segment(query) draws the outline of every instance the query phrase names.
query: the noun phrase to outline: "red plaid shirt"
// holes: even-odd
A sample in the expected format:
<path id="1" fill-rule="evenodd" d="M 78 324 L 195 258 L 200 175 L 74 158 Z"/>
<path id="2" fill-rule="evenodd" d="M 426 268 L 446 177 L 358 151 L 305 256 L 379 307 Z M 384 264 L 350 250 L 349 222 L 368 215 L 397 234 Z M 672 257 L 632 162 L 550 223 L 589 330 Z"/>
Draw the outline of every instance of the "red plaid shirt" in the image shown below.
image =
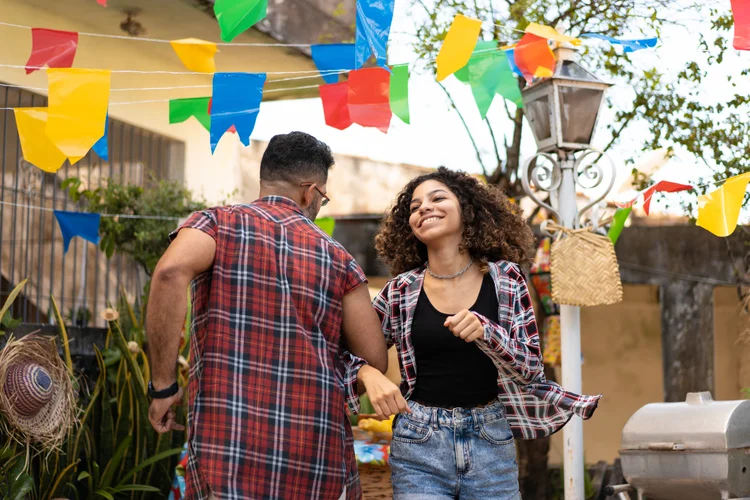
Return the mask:
<path id="1" fill-rule="evenodd" d="M 191 362 L 189 384 L 188 459 L 186 483 L 186 499 L 207 499 L 210 490 L 220 499 L 338 499 L 346 486 L 348 500 L 362 498 L 348 419 L 345 412 L 344 370 L 341 345 L 342 299 L 346 293 L 368 280 L 351 255 L 304 216 L 294 201 L 280 197 L 266 197 L 251 204 L 215 208 L 195 213 L 180 227 L 200 229 L 217 241 L 213 267 L 194 281 Z"/>
<path id="2" fill-rule="evenodd" d="M 516 438 L 531 439 L 547 436 L 561 429 L 575 413 L 586 420 L 592 416 L 601 396 L 584 396 L 566 391 L 558 385 L 545 379 L 537 328 L 531 300 L 523 274 L 516 264 L 502 261 L 489 263 L 489 271 L 494 283 L 499 303 L 498 324 L 475 312 L 484 327 L 484 338 L 476 341 L 477 345 L 494 363 L 498 371 L 499 400 L 504 404 L 508 421 Z M 400 275 L 389 281 L 375 298 L 373 304 L 380 317 L 388 347 L 397 345 L 402 378 L 401 392 L 408 400 L 415 387 L 417 378 L 415 353 L 411 337 L 412 322 L 424 279 L 425 269 L 421 268 Z M 352 412 L 359 412 L 359 401 L 356 395 L 356 375 L 362 363 L 352 363 L 347 374 L 347 401 Z"/>

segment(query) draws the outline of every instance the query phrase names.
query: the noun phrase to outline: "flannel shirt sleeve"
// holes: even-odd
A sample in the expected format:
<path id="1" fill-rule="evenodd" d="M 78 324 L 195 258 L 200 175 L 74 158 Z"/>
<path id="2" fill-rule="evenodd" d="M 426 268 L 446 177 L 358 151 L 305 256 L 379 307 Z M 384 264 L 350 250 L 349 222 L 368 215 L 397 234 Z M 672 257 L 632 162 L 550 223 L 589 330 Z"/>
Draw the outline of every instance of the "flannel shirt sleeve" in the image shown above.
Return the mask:
<path id="1" fill-rule="evenodd" d="M 529 384 L 536 381 L 544 380 L 544 369 L 536 322 L 531 299 L 526 282 L 521 273 L 519 269 L 513 279 L 508 279 L 508 290 L 497 290 L 498 297 L 502 304 L 502 294 L 510 292 L 510 307 L 506 312 L 511 316 L 507 318 L 499 318 L 500 324 L 495 323 L 479 313 L 474 312 L 484 329 L 484 338 L 477 341 L 488 355 L 507 369 L 508 373 L 519 384 Z M 502 324 L 509 325 L 505 328 Z"/>
<path id="2" fill-rule="evenodd" d="M 360 410 L 360 402 L 358 392 L 358 373 L 362 366 L 366 365 L 367 361 L 352 354 L 344 346 L 342 349 L 342 358 L 345 368 L 344 383 L 345 381 L 345 393 L 348 410 L 350 414 L 358 414 Z M 390 348 L 393 344 L 391 333 L 390 322 L 389 294 L 388 292 L 391 282 L 389 281 L 373 300 L 373 305 L 381 321 L 381 327 L 386 339 L 387 348 Z"/>
<path id="3" fill-rule="evenodd" d="M 341 350 L 341 356 L 344 366 L 344 385 L 347 408 L 350 414 L 358 414 L 360 407 L 357 385 L 358 379 L 358 373 L 362 366 L 368 364 L 366 360 L 355 355 L 349 351 L 344 343 L 342 343 Z M 347 273 L 344 287 L 346 294 L 362 284 L 366 284 L 368 281 L 363 271 L 356 261 L 352 258 L 347 267 Z"/>
<path id="4" fill-rule="evenodd" d="M 169 241 L 172 242 L 177 236 L 180 230 L 187 228 L 197 229 L 202 231 L 210 236 L 214 239 L 216 239 L 218 234 L 218 222 L 215 209 L 208 209 L 200 211 L 194 212 L 181 223 L 178 228 L 169 234 Z"/>

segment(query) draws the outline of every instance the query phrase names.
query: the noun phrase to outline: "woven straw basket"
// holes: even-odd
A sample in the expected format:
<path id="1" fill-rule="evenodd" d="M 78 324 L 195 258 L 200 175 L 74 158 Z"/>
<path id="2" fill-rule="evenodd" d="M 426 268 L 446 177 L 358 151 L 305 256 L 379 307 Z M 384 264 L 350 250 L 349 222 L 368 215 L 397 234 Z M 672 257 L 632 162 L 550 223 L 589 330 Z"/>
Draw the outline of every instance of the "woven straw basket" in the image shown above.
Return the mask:
<path id="1" fill-rule="evenodd" d="M 591 232 L 588 228 L 573 230 L 550 224 L 548 229 L 558 232 L 558 238 L 551 246 L 551 272 L 552 298 L 554 302 L 566 305 L 583 306 L 611 305 L 622 301 L 622 288 L 617 260 L 614 247 L 608 237 Z"/>

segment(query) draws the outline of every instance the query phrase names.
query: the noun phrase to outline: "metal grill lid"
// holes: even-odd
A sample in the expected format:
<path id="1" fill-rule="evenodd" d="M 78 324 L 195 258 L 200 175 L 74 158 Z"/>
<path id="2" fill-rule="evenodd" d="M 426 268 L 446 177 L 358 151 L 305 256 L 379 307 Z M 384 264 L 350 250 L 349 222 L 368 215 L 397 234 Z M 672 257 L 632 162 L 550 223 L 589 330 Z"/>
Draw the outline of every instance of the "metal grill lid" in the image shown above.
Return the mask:
<path id="1" fill-rule="evenodd" d="M 646 405 L 640 409 L 629 419 L 622 432 L 622 450 L 676 451 L 691 450 L 724 450 L 750 447 L 750 400 L 724 401 L 713 401 L 710 392 L 688 393 L 685 403 L 655 403 Z"/>

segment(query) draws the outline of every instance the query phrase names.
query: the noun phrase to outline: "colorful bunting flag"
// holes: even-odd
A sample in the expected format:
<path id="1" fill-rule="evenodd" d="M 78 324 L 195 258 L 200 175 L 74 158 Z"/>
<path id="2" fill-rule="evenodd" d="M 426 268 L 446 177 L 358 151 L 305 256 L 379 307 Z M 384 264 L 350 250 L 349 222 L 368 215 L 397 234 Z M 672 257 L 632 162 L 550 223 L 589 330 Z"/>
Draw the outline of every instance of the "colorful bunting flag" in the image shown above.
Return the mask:
<path id="1" fill-rule="evenodd" d="M 617 209 L 613 217 L 613 220 L 608 232 L 608 236 L 614 245 L 617 241 L 624 228 L 626 222 L 632 211 L 632 207 L 621 209 Z"/>
<path id="2" fill-rule="evenodd" d="M 356 69 L 355 62 L 355 44 L 321 44 L 311 46 L 311 56 L 324 81 L 329 84 L 337 83 L 339 80 L 339 71 Z"/>
<path id="3" fill-rule="evenodd" d="M 658 42 L 658 38 L 654 37 L 653 38 L 635 39 L 621 39 L 615 38 L 601 34 L 593 33 L 580 34 L 581 37 L 601 39 L 607 41 L 611 44 L 622 45 L 625 53 L 631 53 L 635 51 L 655 47 Z"/>
<path id="4" fill-rule="evenodd" d="M 377 67 L 352 71 L 349 75 L 348 84 L 348 101 L 349 115 L 352 121 L 362 126 L 378 128 L 382 133 L 387 133 L 392 115 L 390 107 L 389 91 L 390 87 L 390 72 L 384 69 Z"/>
<path id="5" fill-rule="evenodd" d="M 319 87 L 325 118 L 325 123 L 329 126 L 341 130 L 348 128 L 353 123 L 349 114 L 348 99 L 348 82 L 342 82 L 333 84 L 323 85 Z"/>
<path id="6" fill-rule="evenodd" d="M 99 243 L 99 229 L 101 214 L 74 212 L 54 210 L 54 214 L 57 220 L 63 236 L 64 250 L 64 254 L 68 251 L 70 242 L 74 236 L 78 236 L 95 244 Z"/>
<path id="7" fill-rule="evenodd" d="M 221 31 L 221 39 L 225 42 L 230 42 L 240 34 L 248 29 L 258 22 L 266 17 L 267 13 L 268 0 L 215 0 L 214 5 L 214 13 Z"/>
<path id="8" fill-rule="evenodd" d="M 542 38 L 563 43 L 567 42 L 575 46 L 580 46 L 582 42 L 580 39 L 568 36 L 561 33 L 552 27 L 535 23 L 530 23 L 525 30 L 526 33 L 530 33 Z"/>
<path id="9" fill-rule="evenodd" d="M 208 102 L 207 111 L 208 116 L 210 117 L 212 108 L 212 98 L 209 98 Z M 229 128 L 228 132 L 237 134 L 237 131 L 235 125 L 233 125 Z M 210 132 L 210 128 L 209 126 L 209 130 Z"/>
<path id="10" fill-rule="evenodd" d="M 39 107 L 35 108 L 15 108 L 14 111 L 18 133 L 24 159 L 35 166 L 46 172 L 55 173 L 65 162 L 66 157 L 49 138 L 46 133 L 48 114 L 47 108 Z"/>
<path id="11" fill-rule="evenodd" d="M 466 65 L 454 72 L 454 76 L 460 81 L 469 84 L 469 65 L 474 58 L 483 55 L 485 55 L 494 49 L 497 49 L 497 41 L 481 41 L 480 39 L 477 43 L 469 59 L 469 61 Z"/>
<path id="12" fill-rule="evenodd" d="M 187 120 L 191 117 L 195 117 L 198 122 L 208 131 L 210 131 L 211 118 L 209 112 L 209 105 L 210 97 L 199 97 L 197 98 L 192 98 L 174 99 L 169 101 L 169 123 L 174 124 L 183 122 Z"/>
<path id="13" fill-rule="evenodd" d="M 109 98 L 111 72 L 106 70 L 63 69 L 48 69 L 49 86 L 48 113 L 46 133 L 55 145 L 65 154 L 73 165 L 86 155 L 91 148 L 104 134 Z"/>
<path id="14" fill-rule="evenodd" d="M 720 237 L 730 236 L 736 228 L 743 200 L 750 178 L 750 172 L 728 178 L 719 189 L 698 198 L 698 212 L 697 225 Z"/>
<path id="15" fill-rule="evenodd" d="M 650 212 L 650 206 L 654 193 L 659 192 L 679 192 L 693 189 L 694 188 L 690 185 L 681 184 L 668 181 L 659 181 L 652 186 L 645 190 L 643 194 L 644 198 L 644 210 L 647 216 Z"/>
<path id="16" fill-rule="evenodd" d="M 734 22 L 734 30 L 733 47 L 737 50 L 750 50 L 750 2 L 747 0 L 731 0 L 731 5 Z"/>
<path id="17" fill-rule="evenodd" d="M 548 40 L 531 33 L 526 33 L 521 39 L 514 49 L 514 57 L 516 66 L 521 72 L 525 79 L 530 82 L 535 78 L 544 78 L 552 76 L 555 68 L 555 57 L 548 44 Z"/>
<path id="18" fill-rule="evenodd" d="M 390 77 L 390 106 L 392 113 L 402 120 L 406 124 L 410 124 L 410 119 L 408 95 L 409 69 L 407 64 L 397 65 L 392 67 L 392 73 Z"/>
<path id="19" fill-rule="evenodd" d="M 231 126 L 235 124 L 241 143 L 247 147 L 250 143 L 250 136 L 254 128 L 261 102 L 266 75 L 265 73 L 214 73 L 210 133 L 211 150 L 213 154 L 220 139 Z"/>
<path id="20" fill-rule="evenodd" d="M 366 0 L 356 0 L 355 68 L 361 68 L 371 55 L 375 55 L 377 64 L 382 67 L 387 67 L 387 44 L 393 17 L 394 0 L 380 0 L 376 1 Z"/>
<path id="21" fill-rule="evenodd" d="M 511 48 L 506 50 L 505 51 L 508 61 L 510 67 L 513 74 L 519 77 L 524 76 L 516 64 L 515 59 L 515 48 Z"/>
<path id="22" fill-rule="evenodd" d="M 459 14 L 455 16 L 453 21 L 437 57 L 437 81 L 441 81 L 467 64 L 477 43 L 477 39 L 480 33 L 481 27 L 481 20 L 470 18 Z"/>
<path id="23" fill-rule="evenodd" d="M 61 31 L 39 28 L 32 28 L 32 49 L 31 54 L 26 64 L 26 74 L 29 74 L 46 65 L 50 68 L 68 68 L 72 67 L 77 50 L 78 38 L 78 32 Z"/>
<path id="24" fill-rule="evenodd" d="M 321 230 L 332 238 L 335 227 L 335 219 L 332 217 L 323 217 L 321 218 L 316 218 L 314 222 Z"/>
<path id="25" fill-rule="evenodd" d="M 520 90 L 508 63 L 506 54 L 502 51 L 489 52 L 471 58 L 468 64 L 469 72 L 469 82 L 482 119 L 484 120 L 496 93 L 500 95 L 519 107 L 523 106 Z"/>
<path id="26" fill-rule="evenodd" d="M 108 113 L 105 119 L 105 131 L 103 136 L 94 144 L 92 148 L 97 155 L 104 161 L 108 161 Z"/>
<path id="27" fill-rule="evenodd" d="M 188 38 L 184 39 L 171 41 L 170 43 L 177 56 L 188 70 L 196 72 L 210 73 L 214 73 L 216 69 L 214 57 L 218 50 L 216 44 L 211 42 L 194 38 Z"/>

